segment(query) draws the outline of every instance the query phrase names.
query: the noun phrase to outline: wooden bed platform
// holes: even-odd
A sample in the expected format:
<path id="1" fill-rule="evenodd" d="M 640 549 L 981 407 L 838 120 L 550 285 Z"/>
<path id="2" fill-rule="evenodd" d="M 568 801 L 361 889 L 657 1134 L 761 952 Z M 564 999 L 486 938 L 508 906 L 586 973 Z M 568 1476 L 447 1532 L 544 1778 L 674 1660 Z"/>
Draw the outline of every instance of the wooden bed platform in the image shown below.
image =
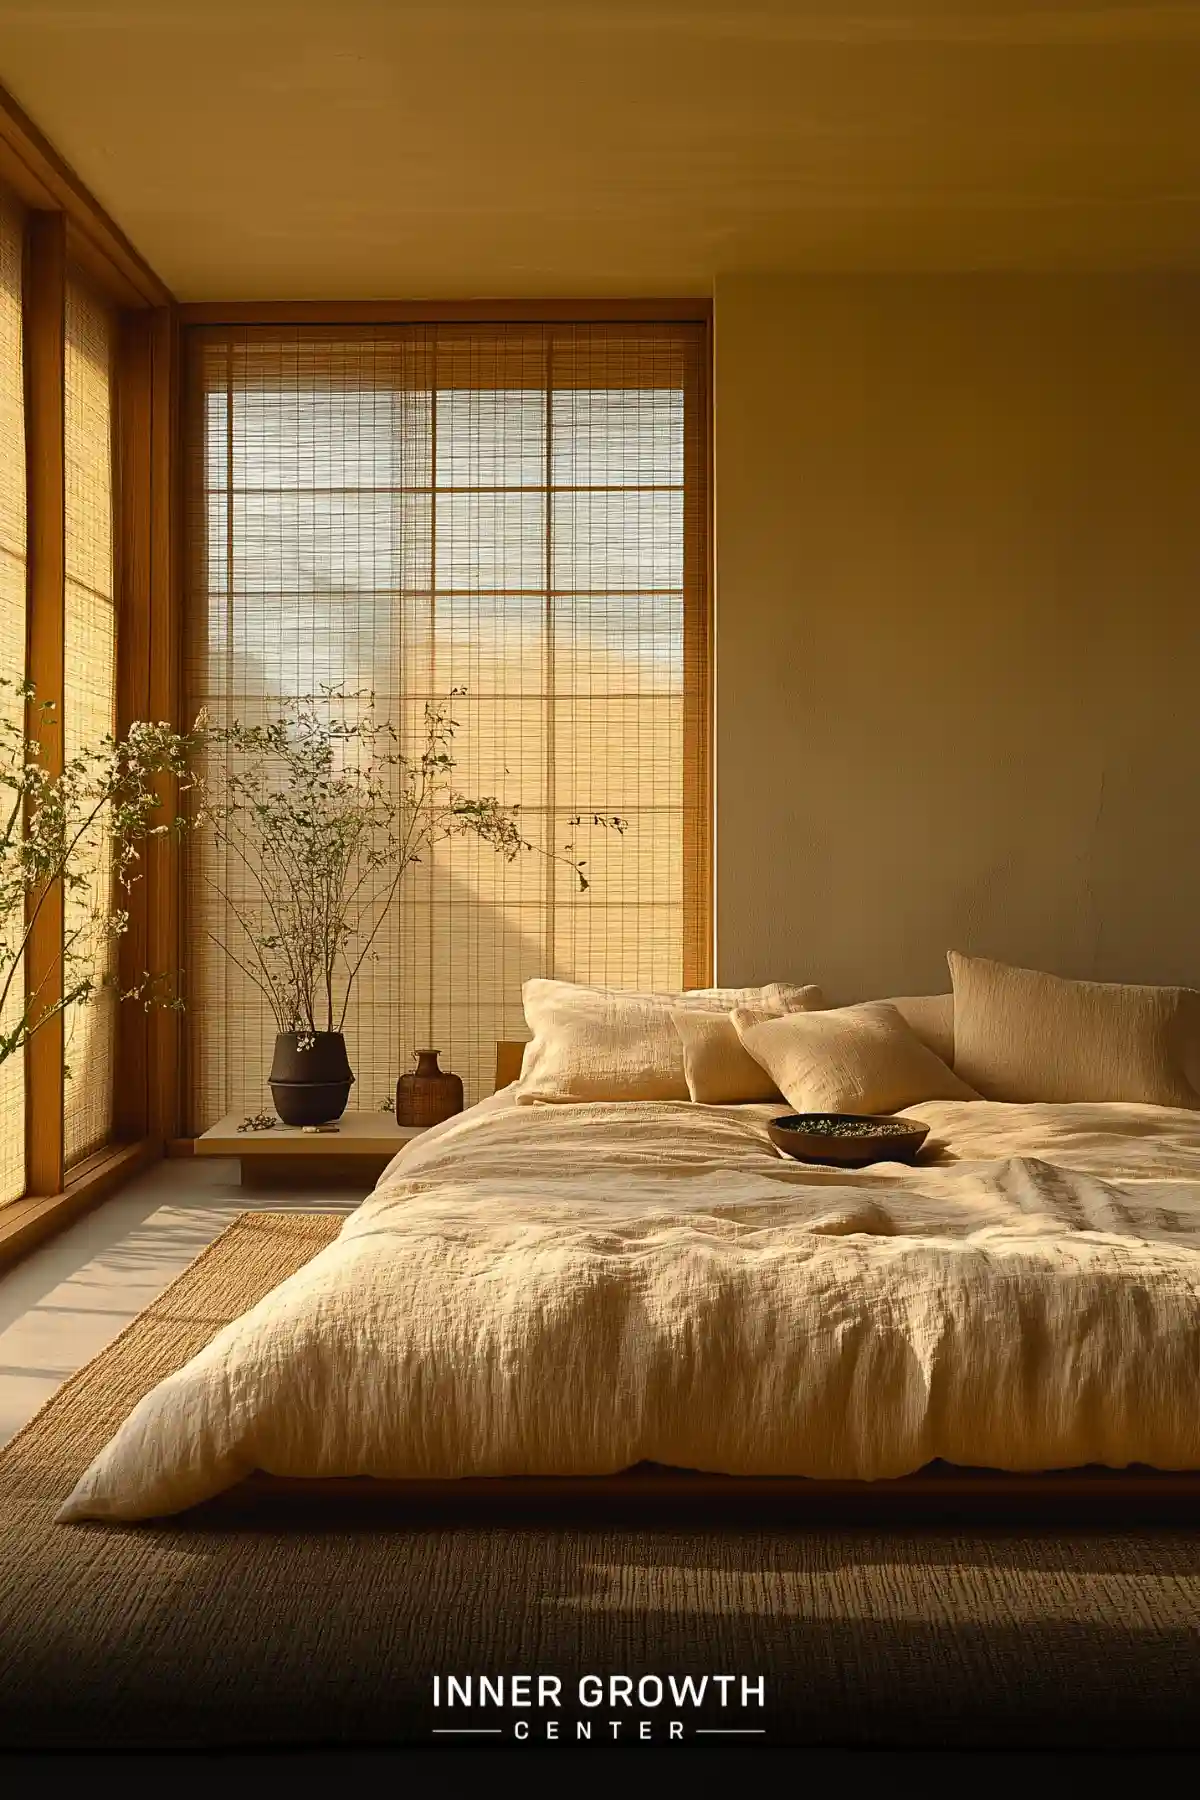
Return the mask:
<path id="1" fill-rule="evenodd" d="M 465 1478 L 460 1480 L 288 1479 L 255 1474 L 208 1505 L 221 1511 L 353 1510 L 396 1519 L 432 1515 L 465 1521 L 517 1516 L 566 1524 L 583 1516 L 613 1519 L 650 1516 L 662 1523 L 719 1523 L 723 1517 L 745 1523 L 748 1514 L 774 1525 L 836 1520 L 916 1524 L 995 1519 L 1014 1521 L 1069 1517 L 1079 1521 L 1200 1523 L 1200 1472 L 1091 1468 L 1040 1473 L 1014 1473 L 937 1464 L 903 1478 L 870 1482 L 708 1474 L 647 1464 L 610 1476 Z"/>

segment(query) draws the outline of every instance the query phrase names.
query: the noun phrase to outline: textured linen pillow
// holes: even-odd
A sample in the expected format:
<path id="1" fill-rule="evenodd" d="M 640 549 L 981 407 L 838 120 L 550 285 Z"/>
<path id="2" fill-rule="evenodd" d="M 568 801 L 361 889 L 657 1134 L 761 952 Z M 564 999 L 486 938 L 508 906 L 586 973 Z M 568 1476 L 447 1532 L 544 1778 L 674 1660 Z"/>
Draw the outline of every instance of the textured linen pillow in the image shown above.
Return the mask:
<path id="1" fill-rule="evenodd" d="M 892 1113 L 920 1102 L 941 1099 L 974 1100 L 980 1097 L 921 1042 L 892 1004 L 880 1001 L 759 1021 L 742 1010 L 733 1011 L 734 1024 L 748 1052 L 766 1069 L 796 1112 Z"/>
<path id="2" fill-rule="evenodd" d="M 782 1096 L 771 1076 L 744 1048 L 731 1013 L 675 1009 L 670 1016 L 683 1045 L 684 1070 L 691 1101 L 702 1104 L 726 1105 L 780 1100 Z M 760 1021 L 775 1015 L 760 1009 L 741 1008 L 743 1015 Z"/>
<path id="3" fill-rule="evenodd" d="M 950 951 L 948 958 L 955 991 L 955 1068 L 988 1099 L 1020 1103 L 1125 1102 L 1200 1109 L 1200 1096 L 1194 1084 L 1200 1069 L 1200 993 L 1184 987 L 1106 983 L 1069 979 Z"/>
<path id="4" fill-rule="evenodd" d="M 727 1014 L 740 1005 L 772 1015 L 823 1002 L 819 988 L 776 983 L 757 988 L 692 990 L 680 993 L 639 993 L 536 978 L 523 984 L 524 1011 L 533 1039 L 525 1048 L 516 1101 L 689 1100 L 683 1045 L 670 1017 L 673 1010 L 697 1010 Z"/>

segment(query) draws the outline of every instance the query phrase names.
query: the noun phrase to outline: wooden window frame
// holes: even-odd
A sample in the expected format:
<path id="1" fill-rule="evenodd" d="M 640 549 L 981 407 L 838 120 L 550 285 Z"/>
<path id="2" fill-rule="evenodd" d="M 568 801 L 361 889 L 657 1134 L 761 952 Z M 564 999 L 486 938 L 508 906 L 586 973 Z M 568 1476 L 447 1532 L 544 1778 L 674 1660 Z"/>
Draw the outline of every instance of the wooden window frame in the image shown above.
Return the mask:
<path id="1" fill-rule="evenodd" d="M 184 409 L 196 408 L 198 352 L 205 342 L 227 339 L 232 328 L 239 344 L 276 343 L 278 331 L 301 326 L 306 342 L 353 337 L 388 337 L 389 328 L 455 325 L 619 325 L 689 324 L 703 327 L 695 390 L 699 430 L 688 434 L 684 490 L 700 516 L 701 565 L 695 575 L 696 604 L 686 609 L 684 661 L 703 673 L 686 697 L 684 715 L 683 986 L 697 989 L 712 984 L 715 963 L 713 717 L 714 689 L 713 646 L 712 417 L 712 306 L 706 299 L 649 299 L 614 300 L 484 300 L 465 302 L 295 302 L 279 301 L 182 303 L 177 309 L 184 340 Z M 168 1154 L 185 1155 L 193 1138 L 184 1134 L 168 1146 Z M 181 1117 L 189 1115 L 186 1092 L 181 1092 Z M 186 1030 L 182 1055 L 188 1055 Z"/>
<path id="2" fill-rule="evenodd" d="M 611 300 L 486 298 L 472 301 L 434 300 L 420 301 L 386 300 L 365 302 L 275 301 L 183 302 L 176 307 L 184 328 L 212 327 L 303 326 L 340 328 L 353 325 L 541 324 L 700 323 L 712 327 L 712 302 L 706 298 L 648 298 Z"/>
<path id="3" fill-rule="evenodd" d="M 176 306 L 168 289 L 9 95 L 0 90 L 0 179 L 26 208 L 23 324 L 26 392 L 27 550 L 26 666 L 41 698 L 63 703 L 65 571 L 65 306 L 68 271 L 75 267 L 116 314 L 117 351 L 114 375 L 114 567 L 117 640 L 117 727 L 144 717 L 178 724 L 180 595 L 178 538 L 179 330 Z M 26 1193 L 0 1209 L 0 1267 L 19 1258 L 158 1157 L 178 1130 L 179 1015 L 118 1009 L 114 1140 L 68 1172 L 64 1167 L 62 1020 L 55 1020 L 38 1032 L 26 1050 Z M 178 964 L 178 866 L 174 847 L 156 841 L 130 897 L 131 926 L 120 947 L 123 973 Z M 62 905 L 52 900 L 40 917 L 29 947 L 34 980 L 53 963 Z M 46 734 L 47 765 L 61 766 L 61 733 Z"/>
<path id="4" fill-rule="evenodd" d="M 411 325 L 693 323 L 704 327 L 698 386 L 700 428 L 685 475 L 685 485 L 701 512 L 703 565 L 698 573 L 698 605 L 688 612 L 689 653 L 704 672 L 685 713 L 685 737 L 695 752 L 686 756 L 684 881 L 684 984 L 690 987 L 709 986 L 714 978 L 715 959 L 713 714 L 714 710 L 714 666 L 713 419 L 712 415 L 713 309 L 710 298 L 649 298 L 599 300 L 486 298 L 472 301 L 210 301 L 180 304 L 174 309 L 183 339 L 183 409 L 195 402 L 189 372 L 195 367 L 194 349 L 207 335 L 222 336 L 232 327 L 240 328 L 247 340 L 270 337 L 274 327 L 304 326 L 308 336 Z M 182 1030 L 177 1117 L 187 1118 L 187 1032 Z M 189 1155 L 194 1138 L 182 1134 L 168 1142 L 167 1155 Z M 185 468 L 184 413 L 181 417 L 180 468 Z M 186 947 L 188 922 L 180 920 L 181 944 Z"/>

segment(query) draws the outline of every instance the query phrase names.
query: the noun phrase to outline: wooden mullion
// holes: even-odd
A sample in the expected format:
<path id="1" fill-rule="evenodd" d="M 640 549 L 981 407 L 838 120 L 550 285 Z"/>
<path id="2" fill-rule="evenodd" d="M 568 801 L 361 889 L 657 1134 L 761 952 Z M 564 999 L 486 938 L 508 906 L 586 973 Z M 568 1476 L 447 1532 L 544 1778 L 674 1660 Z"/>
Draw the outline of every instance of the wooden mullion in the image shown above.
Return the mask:
<path id="1" fill-rule="evenodd" d="M 118 372 L 119 561 L 118 716 L 122 729 L 137 719 L 179 724 L 180 705 L 179 414 L 180 337 L 172 308 L 158 308 L 126 314 L 122 320 Z M 178 1016 L 173 1010 L 122 1007 L 118 1027 L 118 1133 L 125 1138 L 171 1139 L 179 1132 L 180 1037 Z M 122 986 L 132 986 L 149 971 L 174 982 L 180 965 L 179 902 L 180 859 L 176 845 L 156 838 L 146 845 L 137 880 L 128 898 L 130 929 L 120 943 Z M 177 783 L 161 776 L 156 783 L 162 803 L 160 820 L 173 816 L 178 805 Z"/>
<path id="2" fill-rule="evenodd" d="M 183 448 L 181 336 L 175 307 L 160 307 L 149 315 L 151 387 L 150 398 L 149 624 L 148 718 L 178 727 L 182 724 L 182 587 Z M 148 959 L 144 967 L 182 981 L 181 903 L 182 858 L 177 840 L 159 837 L 147 847 Z M 177 1138 L 181 1131 L 182 1035 L 179 1012 L 158 1007 L 148 1015 L 148 1131 L 155 1140 Z M 174 816 L 179 806 L 178 784 L 164 777 L 160 786 L 164 819 Z"/>
<path id="3" fill-rule="evenodd" d="M 117 622 L 116 647 L 118 732 L 123 734 L 134 721 L 149 718 L 151 503 L 152 475 L 151 438 L 152 348 L 149 312 L 125 313 L 119 324 L 116 376 L 116 569 Z M 148 1131 L 149 1054 L 149 1018 L 141 1006 L 124 1004 L 117 1010 L 114 1126 L 117 1139 L 142 1138 Z M 149 967 L 149 884 L 144 857 L 134 884 L 124 900 L 130 916 L 129 927 L 117 946 L 120 986 L 125 991 L 137 983 Z"/>
<path id="4" fill-rule="evenodd" d="M 683 836 L 683 978 L 685 987 L 706 986 L 713 980 L 711 711 L 712 703 L 711 635 L 711 533 L 709 524 L 711 441 L 709 390 L 711 333 L 706 331 L 700 345 L 688 353 L 685 383 L 684 457 Z"/>
<path id="5" fill-rule="evenodd" d="M 35 708 L 30 709 L 29 732 L 41 742 L 41 764 L 53 778 L 62 772 L 64 751 L 65 555 L 65 355 L 66 232 L 62 213 L 31 213 L 26 240 L 25 310 L 27 494 L 27 674 L 36 691 L 36 704 L 51 702 L 56 710 L 49 725 L 39 724 Z M 29 1196 L 57 1195 L 64 1185 L 63 1022 L 61 1010 L 38 1029 L 26 1045 L 26 1185 Z M 41 898 L 26 951 L 26 991 L 37 995 L 33 1020 L 43 1016 L 62 1000 L 63 910 L 61 883 Z M 31 896 L 31 910 L 40 897 Z"/>

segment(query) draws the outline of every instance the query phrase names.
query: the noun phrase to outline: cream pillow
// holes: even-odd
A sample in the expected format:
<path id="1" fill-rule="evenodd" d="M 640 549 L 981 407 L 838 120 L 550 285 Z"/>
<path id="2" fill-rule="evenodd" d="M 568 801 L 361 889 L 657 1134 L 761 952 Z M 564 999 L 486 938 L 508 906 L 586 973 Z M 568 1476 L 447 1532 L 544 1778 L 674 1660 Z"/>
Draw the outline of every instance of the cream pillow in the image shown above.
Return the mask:
<path id="1" fill-rule="evenodd" d="M 734 1024 L 747 1050 L 768 1072 L 796 1112 L 892 1113 L 920 1102 L 940 1099 L 973 1100 L 979 1097 L 919 1039 L 892 1004 L 880 1001 L 759 1021 L 743 1010 L 733 1011 Z"/>
<path id="2" fill-rule="evenodd" d="M 731 1014 L 678 1008 L 670 1016 L 682 1043 L 686 1083 L 691 1100 L 697 1103 L 723 1105 L 781 1100 L 781 1093 L 769 1074 L 744 1048 Z M 761 1021 L 774 1015 L 764 1010 L 741 1008 L 744 1015 Z"/>
<path id="3" fill-rule="evenodd" d="M 954 995 L 950 992 L 945 994 L 886 997 L 887 1003 L 893 1005 L 922 1042 L 949 1066 L 953 1066 L 955 1054 L 954 1025 Z"/>
<path id="4" fill-rule="evenodd" d="M 681 993 L 641 993 L 535 978 L 523 984 L 524 1011 L 533 1039 L 525 1048 L 516 1101 L 689 1100 L 683 1045 L 670 1017 L 673 1010 L 696 1010 L 727 1014 L 740 1005 L 773 1015 L 823 1002 L 818 987 L 773 983 L 758 988 L 693 990 Z"/>
<path id="5" fill-rule="evenodd" d="M 1013 1102 L 1128 1102 L 1197 1109 L 1200 1099 L 1193 1082 L 1200 1057 L 1200 993 L 1184 987 L 1105 983 L 1068 979 L 951 951 L 948 958 L 955 991 L 955 1067 L 989 1099 Z"/>

